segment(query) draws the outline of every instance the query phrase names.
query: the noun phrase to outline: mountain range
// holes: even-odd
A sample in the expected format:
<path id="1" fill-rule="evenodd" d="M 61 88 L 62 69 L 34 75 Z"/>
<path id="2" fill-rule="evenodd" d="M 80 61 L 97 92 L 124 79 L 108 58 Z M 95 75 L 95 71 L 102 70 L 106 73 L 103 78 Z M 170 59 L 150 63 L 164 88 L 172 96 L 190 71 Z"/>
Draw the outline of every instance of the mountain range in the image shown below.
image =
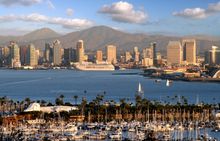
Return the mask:
<path id="1" fill-rule="evenodd" d="M 78 40 L 84 40 L 85 49 L 88 50 L 104 49 L 106 45 L 111 44 L 116 45 L 118 50 L 132 50 L 135 45 L 141 49 L 149 46 L 150 42 L 157 42 L 157 50 L 164 54 L 166 51 L 166 47 L 169 41 L 176 40 L 180 41 L 185 38 L 193 38 L 197 40 L 198 53 L 203 53 L 207 50 L 211 48 L 212 45 L 220 46 L 220 37 L 214 36 L 199 35 L 183 36 L 184 37 L 176 36 L 163 35 L 141 34 L 136 34 L 128 33 L 121 31 L 105 26 L 95 26 L 97 27 L 92 27 L 88 29 L 83 30 L 69 33 L 64 35 L 58 33 L 48 28 L 39 29 L 29 33 L 22 36 L 0 36 L 0 45 L 8 45 L 10 41 L 16 41 L 20 45 L 26 45 L 32 42 L 37 48 L 44 49 L 45 43 L 47 42 L 52 43 L 56 39 L 60 40 L 64 48 L 75 47 Z"/>

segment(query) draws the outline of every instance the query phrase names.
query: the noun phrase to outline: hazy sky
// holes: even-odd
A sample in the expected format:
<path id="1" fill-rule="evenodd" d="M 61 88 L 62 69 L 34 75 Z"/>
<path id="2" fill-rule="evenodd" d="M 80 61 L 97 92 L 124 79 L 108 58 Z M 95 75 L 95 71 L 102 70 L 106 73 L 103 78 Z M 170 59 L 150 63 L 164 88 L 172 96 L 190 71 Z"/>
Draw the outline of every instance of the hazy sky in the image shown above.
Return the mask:
<path id="1" fill-rule="evenodd" d="M 30 31 L 44 27 L 48 27 L 60 33 L 65 33 L 88 28 L 93 26 L 104 25 L 124 31 L 135 33 L 149 33 L 153 34 L 156 33 L 178 35 L 199 34 L 220 35 L 220 1 L 216 0 L 128 0 L 124 1 L 110 0 L 0 0 L 0 35 L 18 35 L 26 33 Z"/>

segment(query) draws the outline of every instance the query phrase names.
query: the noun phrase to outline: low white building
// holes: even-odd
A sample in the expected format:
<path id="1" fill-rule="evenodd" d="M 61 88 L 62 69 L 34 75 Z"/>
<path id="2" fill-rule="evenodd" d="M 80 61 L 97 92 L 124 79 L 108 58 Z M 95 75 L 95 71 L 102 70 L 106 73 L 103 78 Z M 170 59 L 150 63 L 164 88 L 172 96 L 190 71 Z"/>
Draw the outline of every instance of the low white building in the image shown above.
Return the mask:
<path id="1" fill-rule="evenodd" d="M 34 103 L 30 104 L 28 108 L 23 111 L 26 112 L 39 111 L 47 113 L 56 112 L 60 112 L 64 111 L 68 112 L 74 110 L 78 110 L 78 107 L 74 106 L 49 106 L 41 107 L 39 103 Z"/>

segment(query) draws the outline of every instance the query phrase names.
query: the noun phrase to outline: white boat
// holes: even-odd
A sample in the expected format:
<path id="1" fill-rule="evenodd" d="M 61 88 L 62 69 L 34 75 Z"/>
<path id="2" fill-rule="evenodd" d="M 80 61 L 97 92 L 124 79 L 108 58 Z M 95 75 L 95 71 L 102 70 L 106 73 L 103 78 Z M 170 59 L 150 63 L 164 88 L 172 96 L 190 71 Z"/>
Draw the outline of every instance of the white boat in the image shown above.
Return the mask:
<path id="1" fill-rule="evenodd" d="M 166 86 L 169 87 L 171 85 L 172 81 L 168 79 L 166 81 Z"/>
<path id="2" fill-rule="evenodd" d="M 74 63 L 74 67 L 78 70 L 83 71 L 114 71 L 115 69 L 115 68 L 112 64 L 104 63 L 97 64 L 90 62 L 85 62 L 81 63 Z"/>
<path id="3" fill-rule="evenodd" d="M 121 140 L 122 138 L 122 131 L 120 130 L 116 130 L 116 131 L 110 134 L 109 133 L 109 138 L 113 140 Z"/>
<path id="4" fill-rule="evenodd" d="M 137 93 L 137 95 L 143 96 L 144 95 L 144 91 L 143 91 L 140 81 L 139 83 Z"/>

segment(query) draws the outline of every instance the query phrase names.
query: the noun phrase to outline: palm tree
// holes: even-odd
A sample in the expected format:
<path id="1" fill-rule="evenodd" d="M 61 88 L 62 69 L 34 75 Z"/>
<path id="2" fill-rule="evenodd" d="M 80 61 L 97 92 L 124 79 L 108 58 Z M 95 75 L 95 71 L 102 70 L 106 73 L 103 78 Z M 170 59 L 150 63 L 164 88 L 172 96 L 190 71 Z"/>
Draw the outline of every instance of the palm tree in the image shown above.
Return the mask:
<path id="1" fill-rule="evenodd" d="M 64 95 L 62 93 L 59 97 L 61 101 L 61 105 L 65 104 L 64 103 L 63 98 L 64 100 Z"/>
<path id="2" fill-rule="evenodd" d="M 75 103 L 76 106 L 77 104 L 78 95 L 74 95 Z"/>
<path id="3" fill-rule="evenodd" d="M 83 97 L 82 99 L 81 106 L 82 111 L 81 109 L 82 115 L 84 115 L 85 108 L 87 104 L 87 102 L 86 98 Z"/>

